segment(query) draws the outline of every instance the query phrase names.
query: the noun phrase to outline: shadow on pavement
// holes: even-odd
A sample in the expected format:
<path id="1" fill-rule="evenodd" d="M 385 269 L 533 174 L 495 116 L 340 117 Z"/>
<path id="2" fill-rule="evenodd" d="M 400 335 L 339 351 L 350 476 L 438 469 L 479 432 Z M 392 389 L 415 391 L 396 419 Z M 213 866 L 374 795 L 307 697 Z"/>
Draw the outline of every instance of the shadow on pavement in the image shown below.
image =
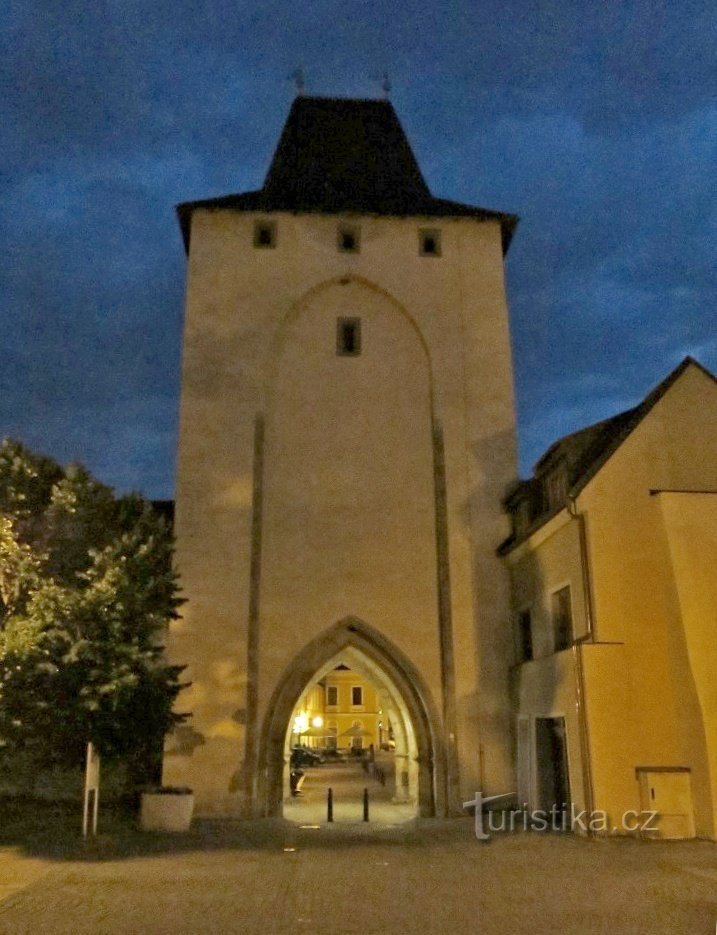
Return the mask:
<path id="1" fill-rule="evenodd" d="M 446 837 L 469 838 L 472 833 L 471 819 L 416 819 L 400 825 L 381 825 L 377 823 L 349 822 L 303 826 L 287 819 L 195 819 L 189 832 L 184 834 L 164 834 L 139 831 L 134 811 L 114 805 L 100 806 L 98 835 L 84 840 L 81 833 L 82 812 L 79 804 L 38 802 L 31 800 L 0 800 L 0 847 L 17 847 L 24 855 L 60 861 L 103 861 L 199 851 L 266 851 L 290 849 L 334 849 L 375 844 L 426 848 L 433 841 L 446 841 Z"/>

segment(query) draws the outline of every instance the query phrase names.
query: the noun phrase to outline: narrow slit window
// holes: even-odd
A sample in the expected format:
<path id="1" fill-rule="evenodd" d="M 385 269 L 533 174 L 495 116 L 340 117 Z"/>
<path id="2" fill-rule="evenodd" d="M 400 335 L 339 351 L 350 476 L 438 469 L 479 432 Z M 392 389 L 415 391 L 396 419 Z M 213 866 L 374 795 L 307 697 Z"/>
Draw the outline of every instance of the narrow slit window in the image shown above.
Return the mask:
<path id="1" fill-rule="evenodd" d="M 419 254 L 422 256 L 441 256 L 441 242 L 440 231 L 435 229 L 421 229 L 419 232 Z"/>
<path id="2" fill-rule="evenodd" d="M 358 356 L 361 352 L 361 318 L 337 318 L 337 354 L 340 356 Z"/>
<path id="3" fill-rule="evenodd" d="M 271 221 L 256 221 L 254 227 L 254 246 L 257 248 L 274 248 L 276 245 L 276 223 Z"/>
<path id="4" fill-rule="evenodd" d="M 360 231 L 359 227 L 351 225 L 340 225 L 337 234 L 337 245 L 339 252 L 356 253 L 360 252 Z"/>
<path id="5" fill-rule="evenodd" d="M 557 652 L 567 649 L 573 640 L 572 629 L 572 607 L 570 586 L 565 586 L 551 595 L 551 615 L 553 631 L 553 650 Z"/>
<path id="6" fill-rule="evenodd" d="M 518 614 L 518 629 L 519 659 L 520 663 L 529 661 L 533 659 L 532 622 L 532 615 L 530 609 L 525 609 Z"/>

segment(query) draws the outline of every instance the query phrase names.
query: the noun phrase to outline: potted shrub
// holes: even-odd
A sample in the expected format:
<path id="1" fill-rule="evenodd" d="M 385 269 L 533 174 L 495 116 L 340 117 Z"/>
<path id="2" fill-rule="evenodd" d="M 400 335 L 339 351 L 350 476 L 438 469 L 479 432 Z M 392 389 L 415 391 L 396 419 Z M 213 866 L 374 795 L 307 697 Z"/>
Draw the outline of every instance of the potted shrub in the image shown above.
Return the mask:
<path id="1" fill-rule="evenodd" d="M 186 787 L 158 787 L 141 793 L 140 828 L 147 831 L 185 832 L 189 830 L 194 806 L 194 798 L 192 790 Z"/>

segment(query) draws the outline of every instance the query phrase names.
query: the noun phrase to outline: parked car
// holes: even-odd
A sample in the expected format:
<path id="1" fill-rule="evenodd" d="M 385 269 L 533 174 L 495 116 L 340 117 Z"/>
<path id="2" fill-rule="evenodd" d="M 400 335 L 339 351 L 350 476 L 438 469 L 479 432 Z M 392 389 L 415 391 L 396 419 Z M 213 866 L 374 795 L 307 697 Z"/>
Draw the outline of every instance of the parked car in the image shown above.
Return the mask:
<path id="1" fill-rule="evenodd" d="M 346 759 L 346 751 L 336 748 L 328 748 L 322 751 L 322 754 L 324 762 L 344 762 Z"/>
<path id="2" fill-rule="evenodd" d="M 323 762 L 322 758 L 318 752 L 306 748 L 298 747 L 292 748 L 291 761 L 291 767 L 307 767 L 318 766 Z"/>

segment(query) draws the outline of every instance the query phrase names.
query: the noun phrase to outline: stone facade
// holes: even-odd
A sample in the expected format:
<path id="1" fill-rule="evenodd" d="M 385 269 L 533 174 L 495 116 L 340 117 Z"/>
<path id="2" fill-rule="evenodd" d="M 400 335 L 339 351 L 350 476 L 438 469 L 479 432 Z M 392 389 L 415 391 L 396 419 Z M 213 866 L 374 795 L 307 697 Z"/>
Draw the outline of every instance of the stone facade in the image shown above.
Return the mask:
<path id="1" fill-rule="evenodd" d="M 398 205 L 364 187 L 356 204 L 349 185 L 339 202 L 301 204 L 274 183 L 291 164 L 311 176 L 302 142 L 302 114 L 322 106 L 330 115 L 335 164 L 356 126 L 354 104 L 366 105 L 396 151 L 408 145 L 387 102 L 323 102 L 298 99 L 262 192 L 182 206 L 181 214 L 189 249 L 176 500 L 177 564 L 187 605 L 170 632 L 169 655 L 187 666 L 192 685 L 181 697 L 181 707 L 193 711 L 192 723 L 169 739 L 164 771 L 165 782 L 192 786 L 199 814 L 270 815 L 280 812 L 290 716 L 301 694 L 333 665 L 344 663 L 370 678 L 391 705 L 421 813 L 450 814 L 478 788 L 501 793 L 514 784 L 507 671 L 512 655 L 508 574 L 495 549 L 508 532 L 500 498 L 516 474 L 514 408 L 503 258 L 514 218 L 435 199 L 411 177 Z M 404 167 L 387 166 L 396 176 L 392 191 L 402 191 Z M 370 175 L 373 156 L 363 152 Z"/>

